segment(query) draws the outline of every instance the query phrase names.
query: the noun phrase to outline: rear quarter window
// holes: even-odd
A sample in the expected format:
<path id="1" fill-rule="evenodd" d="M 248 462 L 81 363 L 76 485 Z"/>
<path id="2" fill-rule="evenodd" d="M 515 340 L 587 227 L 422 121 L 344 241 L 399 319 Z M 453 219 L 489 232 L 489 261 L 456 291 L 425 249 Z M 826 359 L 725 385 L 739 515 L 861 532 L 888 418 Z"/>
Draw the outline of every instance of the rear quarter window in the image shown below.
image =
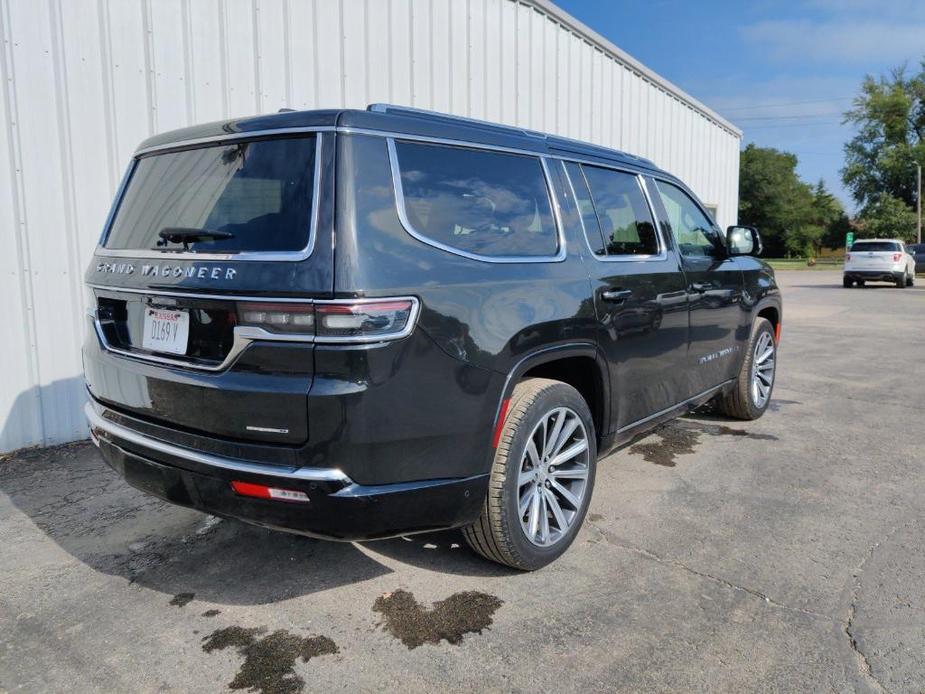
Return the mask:
<path id="1" fill-rule="evenodd" d="M 493 258 L 518 257 L 554 257 L 559 251 L 558 235 L 543 167 L 538 157 L 475 149 L 395 140 L 393 166 L 397 167 L 400 189 L 396 191 L 411 232 L 421 238 L 464 253 Z"/>

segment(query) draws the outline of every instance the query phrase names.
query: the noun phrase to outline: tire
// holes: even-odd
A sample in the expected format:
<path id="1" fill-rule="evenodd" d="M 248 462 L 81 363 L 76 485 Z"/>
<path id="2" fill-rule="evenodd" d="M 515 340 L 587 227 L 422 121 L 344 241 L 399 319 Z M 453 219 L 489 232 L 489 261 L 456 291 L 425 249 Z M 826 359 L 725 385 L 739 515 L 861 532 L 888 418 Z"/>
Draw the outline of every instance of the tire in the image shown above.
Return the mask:
<path id="1" fill-rule="evenodd" d="M 766 318 L 757 318 L 753 323 L 751 336 L 748 343 L 746 355 L 733 388 L 719 399 L 719 410 L 730 417 L 742 420 L 755 420 L 762 416 L 770 404 L 776 372 L 777 347 L 774 341 L 774 332 L 772 324 Z M 757 378 L 768 391 L 764 394 L 758 386 L 752 384 Z M 769 356 L 761 359 L 769 346 L 772 350 Z M 770 358 L 770 367 L 763 366 Z M 759 378 L 759 373 L 764 375 L 764 379 Z M 769 383 L 764 382 L 769 379 Z"/>
<path id="2" fill-rule="evenodd" d="M 846 288 L 850 288 L 853 286 L 853 282 L 850 278 L 846 277 L 843 277 L 843 287 Z"/>
<path id="3" fill-rule="evenodd" d="M 913 287 L 914 285 L 914 272 L 909 274 L 908 273 L 906 280 L 906 286 L 909 287 Z"/>
<path id="4" fill-rule="evenodd" d="M 895 280 L 895 284 L 897 288 L 905 288 L 907 285 L 907 277 L 905 271 L 900 275 L 896 276 Z"/>
<path id="5" fill-rule="evenodd" d="M 488 490 L 479 519 L 462 531 L 469 546 L 487 559 L 521 570 L 532 571 L 551 563 L 568 549 L 580 529 L 590 502 L 595 477 L 597 452 L 594 426 L 589 406 L 576 389 L 562 382 L 532 377 L 520 383 L 514 389 L 491 470 Z M 542 441 L 554 432 L 543 428 L 545 422 L 555 426 L 557 413 L 565 417 L 559 435 L 574 424 L 573 432 L 563 439 L 557 449 L 561 452 L 579 448 L 583 437 L 587 447 L 562 463 L 562 469 L 548 468 L 543 461 Z M 532 441 L 538 454 L 538 466 L 533 466 L 528 446 Z M 578 503 L 570 505 L 554 485 L 566 490 Z M 549 496 L 553 498 L 561 515 L 555 515 Z M 545 527 L 547 544 L 542 544 L 542 532 Z M 528 534 L 535 528 L 534 541 Z M 534 507 L 537 520 L 533 525 Z"/>

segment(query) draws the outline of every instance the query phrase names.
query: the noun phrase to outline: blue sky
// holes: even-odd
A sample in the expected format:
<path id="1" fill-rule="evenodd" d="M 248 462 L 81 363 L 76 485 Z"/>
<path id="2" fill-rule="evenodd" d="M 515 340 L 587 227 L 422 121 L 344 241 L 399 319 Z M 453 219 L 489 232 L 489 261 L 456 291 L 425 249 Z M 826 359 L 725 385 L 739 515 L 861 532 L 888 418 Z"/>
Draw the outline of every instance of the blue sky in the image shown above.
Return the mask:
<path id="1" fill-rule="evenodd" d="M 906 61 L 914 70 L 925 55 L 925 0 L 760 0 L 732 2 L 724 0 L 555 0 L 560 7 L 672 82 L 734 122 L 744 131 L 743 146 L 749 142 L 793 152 L 799 157 L 798 174 L 812 184 L 821 178 L 851 211 L 855 206 L 842 186 L 839 171 L 843 164 L 843 144 L 853 135 L 850 127 L 841 125 L 841 114 L 849 108 L 865 74 L 879 75 Z"/>

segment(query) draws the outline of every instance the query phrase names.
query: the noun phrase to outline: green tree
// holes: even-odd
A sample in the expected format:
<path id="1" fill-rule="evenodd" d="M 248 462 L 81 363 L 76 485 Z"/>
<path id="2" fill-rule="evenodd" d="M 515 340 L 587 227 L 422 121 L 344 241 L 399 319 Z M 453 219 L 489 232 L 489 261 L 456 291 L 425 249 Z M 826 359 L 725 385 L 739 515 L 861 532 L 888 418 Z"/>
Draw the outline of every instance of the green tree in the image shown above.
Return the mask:
<path id="1" fill-rule="evenodd" d="M 815 235 L 814 231 L 803 228 L 811 222 L 814 199 L 812 188 L 801 181 L 796 173 L 797 158 L 793 154 L 749 144 L 740 154 L 739 223 L 757 226 L 762 235 L 766 250 L 765 255 L 772 257 L 792 253 L 802 254 Z"/>
<path id="2" fill-rule="evenodd" d="M 905 65 L 892 70 L 889 75 L 876 78 L 868 74 L 862 82 L 860 94 L 854 100 L 853 108 L 845 114 L 845 122 L 855 125 L 858 133 L 845 145 L 846 164 L 842 170 L 843 181 L 858 205 L 865 209 L 882 211 L 881 196 L 886 194 L 912 208 L 915 206 L 915 162 L 925 166 L 925 59 L 919 72 L 908 78 Z M 891 234 L 900 235 L 900 229 Z"/>
<path id="3" fill-rule="evenodd" d="M 910 242 L 914 242 L 916 233 L 916 213 L 901 199 L 886 193 L 881 193 L 870 201 L 860 213 L 859 218 L 865 237 L 884 238 L 900 238 Z"/>
<path id="4" fill-rule="evenodd" d="M 749 144 L 740 155 L 740 190 L 739 221 L 759 228 L 769 257 L 786 255 L 817 256 L 823 245 L 840 248 L 844 242 L 844 235 L 850 225 L 841 204 L 826 188 L 822 179 L 814 187 L 802 182 L 796 172 L 797 157 L 793 154 Z"/>

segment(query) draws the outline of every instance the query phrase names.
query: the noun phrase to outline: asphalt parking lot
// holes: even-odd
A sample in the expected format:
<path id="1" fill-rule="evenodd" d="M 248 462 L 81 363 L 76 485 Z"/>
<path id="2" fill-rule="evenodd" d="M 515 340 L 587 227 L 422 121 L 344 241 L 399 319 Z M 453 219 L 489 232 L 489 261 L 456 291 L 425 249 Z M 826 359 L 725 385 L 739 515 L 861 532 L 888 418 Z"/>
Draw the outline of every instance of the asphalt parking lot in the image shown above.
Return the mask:
<path id="1" fill-rule="evenodd" d="M 837 272 L 779 272 L 785 295 L 783 339 L 772 411 L 754 424 L 724 420 L 702 413 L 674 422 L 601 462 L 588 520 L 573 548 L 554 565 L 529 575 L 486 564 L 452 532 L 359 545 L 327 543 L 210 518 L 141 495 L 108 470 L 88 443 L 23 452 L 0 463 L 0 691 L 214 692 L 235 689 L 268 693 L 324 691 L 679 691 L 921 691 L 925 690 L 925 449 L 925 287 L 843 289 Z"/>

